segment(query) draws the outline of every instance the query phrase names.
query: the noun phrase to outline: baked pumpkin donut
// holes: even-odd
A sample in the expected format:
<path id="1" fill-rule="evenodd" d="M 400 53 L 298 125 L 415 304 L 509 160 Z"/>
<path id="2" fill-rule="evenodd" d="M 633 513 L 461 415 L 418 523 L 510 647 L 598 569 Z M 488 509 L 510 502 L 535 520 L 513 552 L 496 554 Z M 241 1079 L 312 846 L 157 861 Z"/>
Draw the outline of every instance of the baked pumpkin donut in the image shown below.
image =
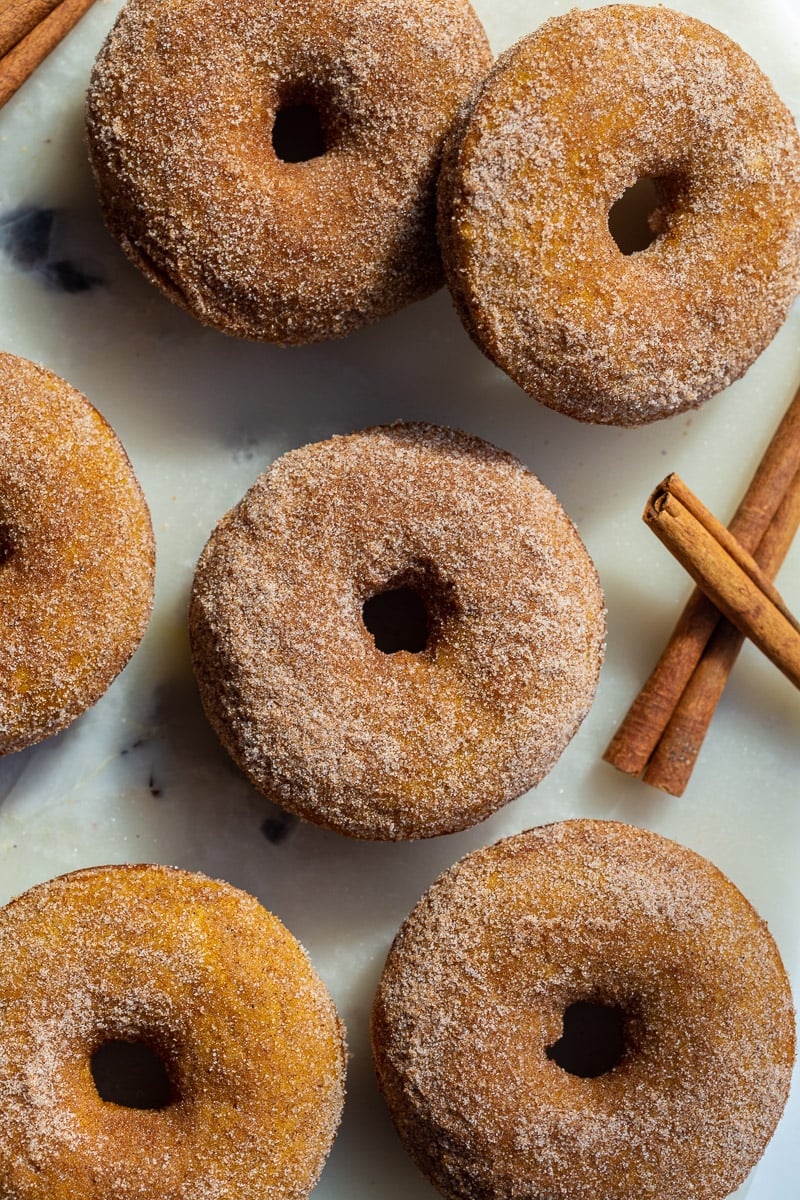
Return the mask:
<path id="1" fill-rule="evenodd" d="M 539 781 L 551 769 L 590 706 L 597 680 L 604 639 L 604 610 L 596 572 L 577 533 L 553 495 L 513 457 L 477 438 L 422 423 L 375 428 L 297 449 L 277 460 L 215 529 L 197 566 L 190 607 L 190 630 L 195 670 L 205 710 L 221 741 L 256 787 L 300 816 L 354 836 L 391 839 L 424 837 L 449 832 L 477 822 Z M 369 625 L 373 611 L 396 602 L 419 621 L 394 644 Z"/>
<path id="2" fill-rule="evenodd" d="M 800 285 L 800 138 L 792 117 L 758 67 L 740 47 L 709 25 L 659 6 L 611 5 L 557 16 L 505 53 L 473 95 L 450 137 L 440 182 L 439 232 L 450 286 L 464 324 L 484 353 L 536 399 L 579 420 L 632 426 L 693 408 L 743 374 L 777 332 Z M 659 197 L 649 220 L 653 244 L 627 255 L 620 250 L 608 226 L 611 209 L 638 181 L 648 181 Z"/>
<path id="3" fill-rule="evenodd" d="M 484 32 L 467 0 L 319 0 L 233 0 L 223 6 L 214 0 L 130 0 L 97 58 L 88 95 L 88 133 L 91 158 L 107 225 L 130 258 L 164 292 L 200 320 L 229 334 L 281 343 L 303 343 L 341 335 L 435 290 L 444 282 L 435 233 L 435 184 L 444 136 L 462 101 L 493 61 Z"/>
<path id="4" fill-rule="evenodd" d="M 84 396 L 48 370 L 10 354 L 0 353 L 0 754 L 21 749 L 59 731 L 100 698 L 135 650 L 147 626 L 153 601 L 154 541 L 148 508 L 129 461 L 112 429 Z"/>
<path id="5" fill-rule="evenodd" d="M 763 921 L 732 883 L 704 858 L 655 834 L 614 822 L 576 820 L 531 830 L 469 855 L 436 881 L 407 920 L 390 951 L 373 1007 L 372 1036 L 378 1078 L 399 1134 L 418 1167 L 451 1200 L 599 1200 L 721 1200 L 742 1182 L 770 1139 L 787 1099 L 794 1051 L 794 1023 L 790 991 L 779 953 Z M 590 1057 L 580 1043 L 588 1028 L 587 1015 L 608 1028 Z"/>
<path id="6" fill-rule="evenodd" d="M 6 1200 L 211 1200 L 302 1200 L 319 1176 L 338 1124 L 343 1100 L 344 1051 L 341 1028 L 332 1001 L 301 947 L 280 922 L 243 891 L 198 875 L 159 866 L 117 866 L 79 871 L 31 889 L 0 911 L 0 1194 Z M 93 1071 L 97 1049 L 121 1043 L 146 1045 L 162 1060 L 170 1085 L 163 1107 L 134 1107 L 100 1098 Z"/>

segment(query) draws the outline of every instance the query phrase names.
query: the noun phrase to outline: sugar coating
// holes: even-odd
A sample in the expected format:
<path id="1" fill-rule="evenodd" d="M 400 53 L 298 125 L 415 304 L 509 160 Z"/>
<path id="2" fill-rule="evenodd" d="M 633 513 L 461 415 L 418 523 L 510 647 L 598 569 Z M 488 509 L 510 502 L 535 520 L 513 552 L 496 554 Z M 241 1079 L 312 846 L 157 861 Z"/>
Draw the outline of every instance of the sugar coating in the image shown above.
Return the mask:
<path id="1" fill-rule="evenodd" d="M 472 824 L 531 787 L 551 769 L 589 708 L 596 687 L 605 630 L 603 600 L 594 567 L 577 533 L 553 495 L 511 455 L 466 434 L 422 424 L 380 427 L 297 449 L 276 461 L 216 528 L 198 564 L 189 614 L 194 664 L 204 706 L 223 743 L 255 785 L 291 811 L 354 836 L 388 838 L 428 837 Z M 390 586 L 416 587 L 428 604 L 432 625 L 428 646 L 419 653 L 379 651 L 361 616 L 364 601 Z"/>
<path id="2" fill-rule="evenodd" d="M 338 1125 L 343 1099 L 344 1053 L 342 1031 L 332 1002 L 302 948 L 280 922 L 243 891 L 198 875 L 157 866 L 123 866 L 84 870 L 35 887 L 0 911 L 0 1196 L 10 1200 L 303 1200 L 316 1182 Z M 176 1095 L 163 1110 L 134 1109 L 101 1100 L 91 1078 L 90 1055 L 107 1040 L 143 1041 L 161 1054 Z"/>
<path id="3" fill-rule="evenodd" d="M 465 105 L 448 144 L 440 183 L 439 232 L 450 286 L 464 324 L 486 354 L 537 400 L 583 421 L 638 425 L 696 406 L 741 375 L 775 335 L 800 287 L 800 137 L 790 113 L 754 62 L 729 38 L 701 22 L 663 8 L 613 5 L 555 17 L 507 52 Z M 648 249 L 624 256 L 608 231 L 611 206 L 642 176 L 657 179 L 662 203 L 649 220 L 658 237 Z"/>
<path id="4" fill-rule="evenodd" d="M 154 541 L 148 508 L 129 461 L 113 431 L 85 397 L 45 368 L 0 352 L 0 703 L 0 754 L 23 748 L 56 732 L 97 701 L 129 659 L 145 631 L 153 602 Z"/>
<path id="5" fill-rule="evenodd" d="M 696 853 L 647 831 L 612 822 L 576 820 L 531 830 L 466 857 L 434 883 L 402 928 L 392 946 L 376 996 L 371 1032 L 379 1081 L 405 1147 L 429 1179 L 452 1200 L 712 1200 L 721 1200 L 740 1184 L 765 1148 L 787 1100 L 794 1052 L 794 1018 L 788 980 L 768 928 L 732 883 Z M 571 1075 L 545 1054 L 561 1036 L 564 1010 L 577 1000 L 616 1006 L 625 1014 L 624 1053 L 616 1068 L 592 1079 Z"/>
<path id="6" fill-rule="evenodd" d="M 87 115 L 90 153 L 107 224 L 131 259 L 163 290 L 202 321 L 239 336 L 290 344 L 340 335 L 435 290 L 443 281 L 435 230 L 435 184 L 443 139 L 461 102 L 493 62 L 486 35 L 467 0 L 317 0 L 240 0 L 222 5 L 213 0 L 133 0 L 124 9 L 98 57 L 89 89 Z M 328 152 L 303 163 L 281 162 L 271 147 L 274 118 L 283 104 L 300 102 L 316 106 L 328 131 Z"/>

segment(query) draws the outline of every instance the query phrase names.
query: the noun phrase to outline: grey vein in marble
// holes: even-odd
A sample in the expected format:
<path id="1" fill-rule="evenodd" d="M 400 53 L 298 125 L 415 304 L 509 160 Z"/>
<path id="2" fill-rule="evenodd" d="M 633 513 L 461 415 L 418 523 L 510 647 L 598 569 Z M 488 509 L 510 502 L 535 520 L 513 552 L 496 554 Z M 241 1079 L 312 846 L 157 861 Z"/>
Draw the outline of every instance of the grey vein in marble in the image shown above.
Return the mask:
<path id="1" fill-rule="evenodd" d="M 13 267 L 22 272 L 39 274 L 48 286 L 69 294 L 85 292 L 103 283 L 102 279 L 65 257 L 57 256 L 58 236 L 61 217 L 59 210 L 30 204 L 0 214 L 0 249 Z"/>

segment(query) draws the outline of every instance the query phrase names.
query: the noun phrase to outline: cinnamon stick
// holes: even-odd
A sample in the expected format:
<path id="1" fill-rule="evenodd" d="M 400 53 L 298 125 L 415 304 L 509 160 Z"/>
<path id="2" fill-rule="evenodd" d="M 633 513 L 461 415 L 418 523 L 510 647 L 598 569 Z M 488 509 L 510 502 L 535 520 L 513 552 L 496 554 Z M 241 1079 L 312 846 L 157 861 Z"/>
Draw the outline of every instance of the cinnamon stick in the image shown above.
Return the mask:
<path id="1" fill-rule="evenodd" d="M 47 56 L 60 42 L 92 5 L 93 0 L 62 0 L 42 20 L 13 46 L 0 60 L 0 107 L 6 103 Z"/>
<path id="2" fill-rule="evenodd" d="M 714 713 L 744 640 L 744 635 L 726 620 L 720 620 L 677 705 L 642 775 L 645 782 L 675 796 L 681 796 L 685 789 Z M 760 567 L 770 579 L 776 575 L 800 525 L 800 470 L 795 476 L 772 522 L 764 535 L 754 556 Z"/>
<path id="3" fill-rule="evenodd" d="M 4 55 L 43 20 L 56 6 L 59 0 L 0 0 L 0 58 Z"/>
<path id="4" fill-rule="evenodd" d="M 690 574 L 715 606 L 744 634 L 751 639 L 796 686 L 800 689 L 800 622 L 792 615 L 769 579 L 756 562 L 690 491 L 678 476 L 669 476 L 653 493 L 643 515 L 645 522 Z"/>
<path id="5" fill-rule="evenodd" d="M 698 588 L 694 590 L 649 680 L 638 694 L 604 754 L 604 759 L 621 770 L 640 777 L 644 771 L 648 782 L 681 795 L 702 740 L 700 729 L 708 726 L 716 699 L 703 691 L 703 679 L 694 682 L 692 677 L 703 659 L 703 675 L 719 696 L 736 655 L 720 651 L 715 631 L 723 618 Z M 750 552 L 756 551 L 800 468 L 800 392 L 799 388 L 765 453 L 749 487 L 728 528 L 744 548 Z M 704 701 L 710 710 L 702 717 L 695 741 L 673 751 L 683 782 L 680 791 L 652 776 L 648 765 L 655 756 L 665 760 L 673 755 L 670 747 L 658 751 L 660 741 L 674 721 L 678 725 L 693 725 L 693 713 Z M 706 657 L 713 658 L 714 668 L 704 666 Z"/>
<path id="6" fill-rule="evenodd" d="M 746 576 L 783 615 L 800 630 L 799 626 L 766 572 L 762 569 L 756 558 L 745 551 L 741 544 L 732 534 L 707 508 L 676 473 L 671 473 L 653 492 L 643 515 L 646 524 L 667 542 L 669 549 L 674 543 L 677 550 L 684 529 L 690 533 L 695 530 L 701 539 L 696 550 L 687 543 L 685 554 L 690 565 L 700 562 L 699 546 L 706 545 L 714 557 L 719 557 L 727 578 L 723 586 L 727 589 L 735 567 Z M 697 584 L 708 596 L 711 585 L 707 577 L 701 573 Z M 679 523 L 674 542 L 669 533 L 674 520 Z M 727 564 L 727 558 L 733 559 L 733 564 Z"/>

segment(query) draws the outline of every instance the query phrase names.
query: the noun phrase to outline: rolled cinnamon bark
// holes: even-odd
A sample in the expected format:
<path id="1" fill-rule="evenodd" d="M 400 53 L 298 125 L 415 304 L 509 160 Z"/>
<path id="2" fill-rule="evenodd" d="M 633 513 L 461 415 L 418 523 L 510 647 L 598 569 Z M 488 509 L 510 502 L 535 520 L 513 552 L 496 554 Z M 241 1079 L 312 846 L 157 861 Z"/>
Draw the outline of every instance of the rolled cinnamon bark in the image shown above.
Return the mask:
<path id="1" fill-rule="evenodd" d="M 0 58 L 4 55 L 43 20 L 57 6 L 58 0 L 0 0 Z"/>
<path id="2" fill-rule="evenodd" d="M 0 58 L 0 108 L 4 105 L 40 64 L 60 42 L 92 5 L 95 0 L 60 0 L 34 27 Z M 13 25 L 9 21 L 8 36 L 12 36 Z M 0 37 L 4 27 L 0 23 Z"/>
<path id="3" fill-rule="evenodd" d="M 717 609 L 761 650 L 796 686 L 800 688 L 800 624 L 788 609 L 777 590 L 755 560 L 705 507 L 677 475 L 670 475 L 653 493 L 643 513 L 645 522 L 688 572 Z"/>
<path id="4" fill-rule="evenodd" d="M 675 796 L 683 794 L 715 711 L 744 640 L 744 635 L 727 620 L 720 619 L 642 775 L 645 782 Z M 788 552 L 800 523 L 800 472 L 798 472 L 761 541 L 754 557 L 769 579 L 774 577 Z"/>
<path id="5" fill-rule="evenodd" d="M 698 588 L 694 590 L 657 664 L 605 751 L 604 760 L 674 795 L 683 794 L 707 728 L 741 644 L 741 636 L 724 621 L 719 612 Z M 800 522 L 800 392 L 799 388 L 765 453 L 728 529 L 756 558 L 771 577 L 778 571 Z"/>

